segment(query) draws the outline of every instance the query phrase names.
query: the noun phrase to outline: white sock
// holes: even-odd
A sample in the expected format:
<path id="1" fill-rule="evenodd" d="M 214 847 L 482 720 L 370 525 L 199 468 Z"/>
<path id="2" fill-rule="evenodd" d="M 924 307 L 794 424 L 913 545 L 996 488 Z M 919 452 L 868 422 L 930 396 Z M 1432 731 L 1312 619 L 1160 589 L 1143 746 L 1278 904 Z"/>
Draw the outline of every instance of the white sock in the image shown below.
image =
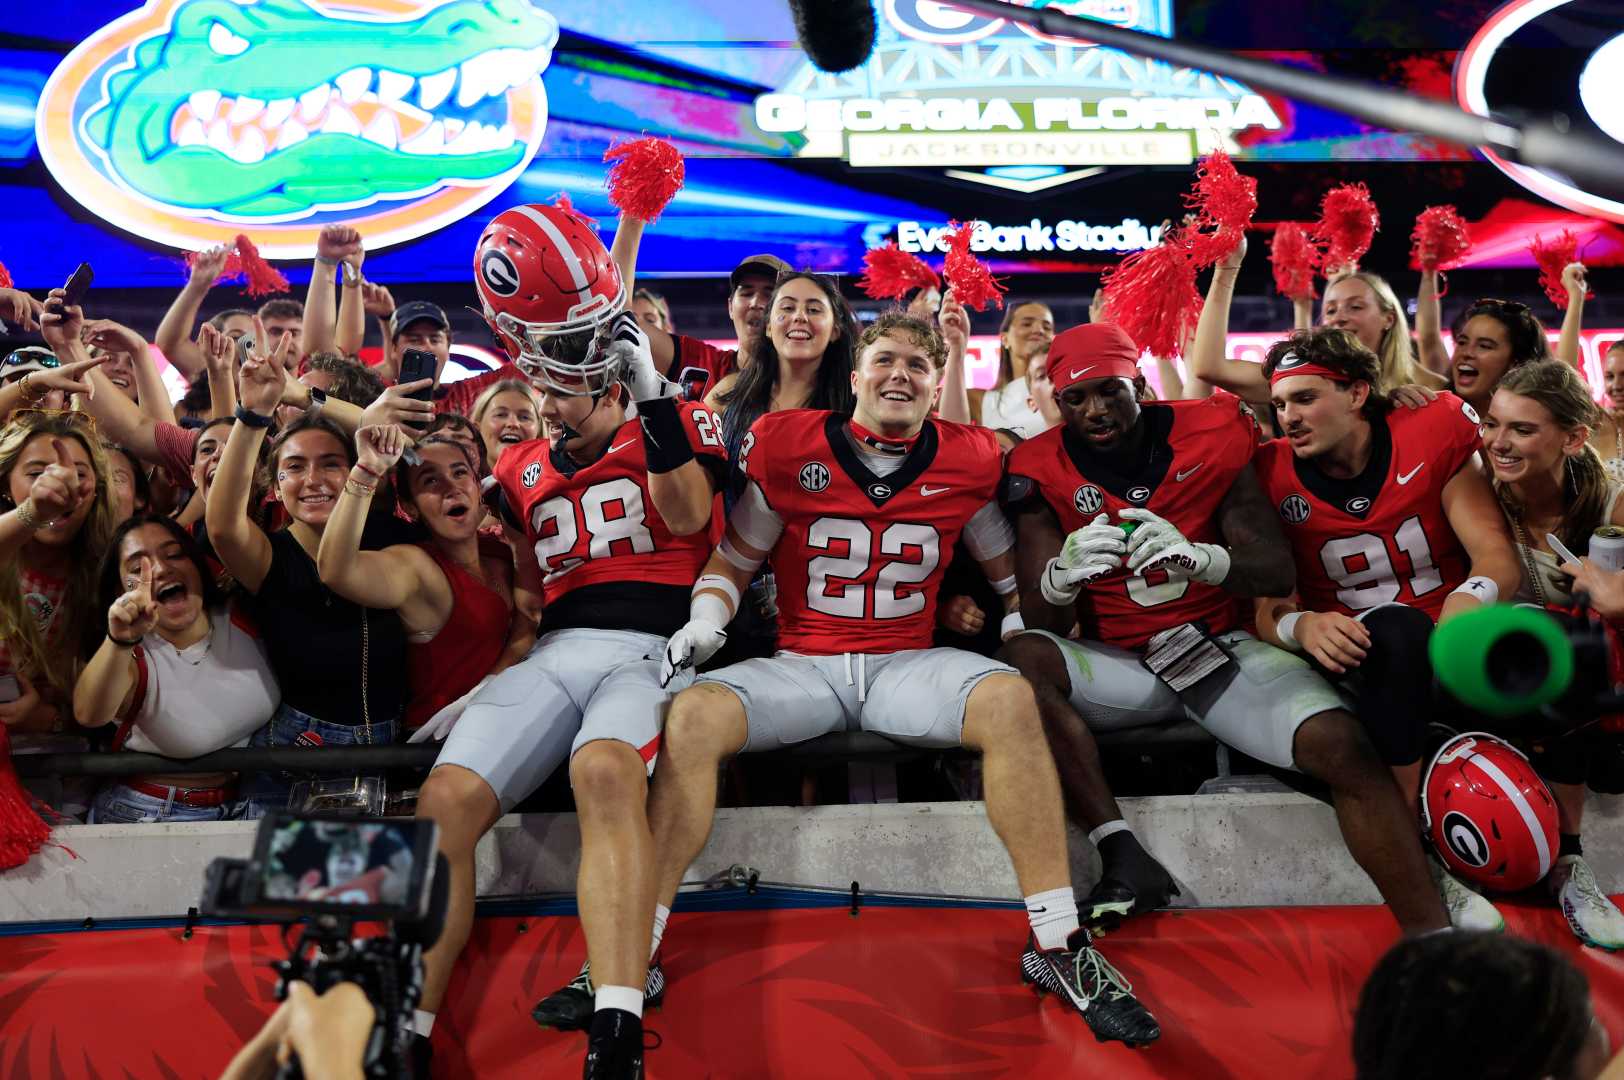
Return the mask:
<path id="1" fill-rule="evenodd" d="M 1119 832 L 1131 832 L 1130 828 L 1123 819 L 1117 819 L 1112 821 L 1105 823 L 1089 832 L 1088 837 L 1090 843 L 1097 847 L 1102 839 Z"/>
<path id="2" fill-rule="evenodd" d="M 1039 948 L 1045 950 L 1064 948 L 1071 933 L 1079 928 L 1079 916 L 1074 892 L 1069 886 L 1027 896 L 1025 900 L 1031 926 Z"/>
<path id="3" fill-rule="evenodd" d="M 424 1038 L 429 1038 L 436 1018 L 437 1013 L 416 1009 L 413 1014 L 412 1027 L 416 1034 Z"/>
<path id="4" fill-rule="evenodd" d="M 619 1009 L 641 1018 L 643 1014 L 643 989 L 620 986 L 600 986 L 595 990 L 594 1003 L 595 1012 L 610 1009 Z"/>
<path id="5" fill-rule="evenodd" d="M 670 914 L 670 909 L 664 905 L 657 903 L 655 911 L 651 942 L 650 957 L 650 963 L 658 953 Z"/>

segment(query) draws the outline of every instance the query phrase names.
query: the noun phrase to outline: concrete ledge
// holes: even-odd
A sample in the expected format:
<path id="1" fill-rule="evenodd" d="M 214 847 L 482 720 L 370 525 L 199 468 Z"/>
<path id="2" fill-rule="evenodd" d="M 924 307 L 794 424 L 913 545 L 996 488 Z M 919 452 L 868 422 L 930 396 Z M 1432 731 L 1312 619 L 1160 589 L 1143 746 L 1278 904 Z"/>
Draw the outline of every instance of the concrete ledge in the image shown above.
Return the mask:
<path id="1" fill-rule="evenodd" d="M 1011 898 L 1019 896 L 1010 864 L 979 803 L 919 803 L 721 810 L 707 846 L 690 871 L 690 879 L 708 878 L 739 862 L 757 868 L 765 880 L 844 887 L 854 880 L 874 890 Z M 1186 892 L 1181 902 L 1211 906 L 1377 903 L 1375 889 L 1343 848 L 1331 808 L 1295 793 L 1182 796 L 1123 800 L 1124 813 L 1141 839 L 1178 879 Z M 178 915 L 197 903 L 207 862 L 217 856 L 244 856 L 250 849 L 255 823 L 229 822 L 139 826 L 105 825 L 59 827 L 53 838 L 79 854 L 77 861 L 59 848 L 48 848 L 22 868 L 0 874 L 0 922 Z M 528 815 L 504 817 L 479 848 L 477 876 L 481 896 L 568 892 L 574 889 L 580 837 L 574 815 Z M 1613 893 L 1624 887 L 1624 797 L 1591 797 L 1586 820 L 1586 852 L 1604 888 Z M 1073 829 L 1070 846 L 1074 884 L 1086 890 L 1098 875 L 1097 859 L 1086 838 Z"/>

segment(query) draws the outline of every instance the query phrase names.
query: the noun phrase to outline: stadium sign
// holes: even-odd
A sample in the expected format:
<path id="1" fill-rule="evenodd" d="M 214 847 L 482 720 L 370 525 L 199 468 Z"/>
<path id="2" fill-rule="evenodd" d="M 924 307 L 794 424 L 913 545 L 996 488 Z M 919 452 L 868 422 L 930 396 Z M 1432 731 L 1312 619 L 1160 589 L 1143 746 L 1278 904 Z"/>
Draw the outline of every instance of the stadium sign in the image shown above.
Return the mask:
<path id="1" fill-rule="evenodd" d="M 991 225 L 980 222 L 972 234 L 971 251 L 979 252 L 1038 254 L 1058 252 L 1128 252 L 1148 249 L 1159 241 L 1162 227 L 1145 225 L 1137 219 L 1125 219 L 1115 226 L 1093 225 L 1083 221 L 1064 219 L 1050 223 L 1034 218 L 1024 225 Z M 946 227 L 930 227 L 916 221 L 901 221 L 896 226 L 897 245 L 906 252 L 945 254 L 948 249 L 950 230 Z"/>
<path id="2" fill-rule="evenodd" d="M 799 156 L 843 158 L 854 166 L 998 167 L 1044 165 L 1187 164 L 1210 149 L 1236 149 L 1235 135 L 1252 130 L 1279 130 L 1284 123 L 1267 99 L 1230 80 L 1070 39 L 1052 39 L 1022 24 L 976 14 L 929 0 L 883 0 L 876 49 L 866 65 L 837 76 L 803 64 L 785 85 L 756 99 L 755 120 L 762 132 L 800 136 Z M 1055 0 L 1048 7 L 1163 36 L 1171 34 L 1171 0 Z"/>
<path id="3" fill-rule="evenodd" d="M 46 167 L 68 193 L 95 215 L 136 235 L 180 248 L 200 248 L 251 230 L 263 254 L 276 258 L 309 257 L 322 224 L 339 219 L 359 226 L 374 249 L 422 236 L 467 215 L 506 189 L 537 153 L 548 114 L 541 78 L 558 38 L 558 21 L 523 0 L 242 0 L 149 0 L 141 8 L 92 31 L 53 70 L 35 115 L 38 145 Z"/>

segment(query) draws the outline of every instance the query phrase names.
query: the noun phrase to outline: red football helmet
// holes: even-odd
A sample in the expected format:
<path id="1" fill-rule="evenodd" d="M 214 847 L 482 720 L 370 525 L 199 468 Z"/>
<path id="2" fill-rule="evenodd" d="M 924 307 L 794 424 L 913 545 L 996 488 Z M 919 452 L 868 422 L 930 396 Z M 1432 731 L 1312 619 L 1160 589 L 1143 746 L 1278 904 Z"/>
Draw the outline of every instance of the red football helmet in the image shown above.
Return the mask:
<path id="1" fill-rule="evenodd" d="M 1457 735 L 1441 747 L 1428 766 L 1421 789 L 1422 822 L 1435 849 L 1451 872 L 1475 885 L 1501 892 L 1517 892 L 1545 878 L 1558 851 L 1558 812 L 1552 796 L 1525 756 L 1504 741 L 1482 732 Z"/>
<path id="2" fill-rule="evenodd" d="M 487 322 L 511 359 L 531 376 L 563 390 L 580 392 L 582 382 L 593 391 L 604 389 L 613 379 L 611 355 L 593 343 L 582 358 L 568 359 L 549 355 L 548 339 L 598 329 L 626 305 L 625 284 L 609 253 L 585 218 L 565 207 L 533 204 L 513 207 L 497 215 L 484 230 L 477 245 L 474 262 L 475 284 Z"/>

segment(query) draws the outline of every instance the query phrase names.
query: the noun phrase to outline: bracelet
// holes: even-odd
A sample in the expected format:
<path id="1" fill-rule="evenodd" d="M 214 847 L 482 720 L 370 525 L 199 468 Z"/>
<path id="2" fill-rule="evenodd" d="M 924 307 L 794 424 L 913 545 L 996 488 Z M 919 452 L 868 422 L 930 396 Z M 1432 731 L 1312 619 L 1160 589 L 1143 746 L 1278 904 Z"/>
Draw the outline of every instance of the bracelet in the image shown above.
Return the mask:
<path id="1" fill-rule="evenodd" d="M 364 473 L 373 478 L 375 482 L 382 480 L 383 474 L 377 472 L 358 461 L 352 466 L 352 470 L 359 470 Z"/>
<path id="2" fill-rule="evenodd" d="M 351 477 L 346 479 L 344 487 L 345 493 L 364 499 L 369 499 L 375 494 L 375 485 L 367 485 Z"/>
<path id="3" fill-rule="evenodd" d="M 333 258 L 318 255 L 315 256 L 315 262 L 321 265 L 336 267 L 340 260 Z"/>
<path id="4" fill-rule="evenodd" d="M 18 382 L 19 389 L 24 404 L 33 404 L 43 399 L 49 392 L 49 388 L 36 389 L 31 385 L 30 381 L 35 372 L 30 371 L 24 374 Z"/>
<path id="5" fill-rule="evenodd" d="M 251 411 L 240 404 L 235 411 L 235 419 L 247 427 L 257 429 L 268 429 L 274 422 L 274 416 L 266 416 Z"/>
<path id="6" fill-rule="evenodd" d="M 107 635 L 107 640 L 119 647 L 126 648 L 135 648 L 141 644 L 142 639 L 139 637 L 132 641 L 127 641 L 117 638 L 110 631 Z"/>
<path id="7" fill-rule="evenodd" d="M 15 512 L 19 521 L 32 532 L 37 532 L 50 527 L 56 523 L 52 521 L 43 521 L 35 514 L 31 497 L 25 499 L 15 507 Z"/>

